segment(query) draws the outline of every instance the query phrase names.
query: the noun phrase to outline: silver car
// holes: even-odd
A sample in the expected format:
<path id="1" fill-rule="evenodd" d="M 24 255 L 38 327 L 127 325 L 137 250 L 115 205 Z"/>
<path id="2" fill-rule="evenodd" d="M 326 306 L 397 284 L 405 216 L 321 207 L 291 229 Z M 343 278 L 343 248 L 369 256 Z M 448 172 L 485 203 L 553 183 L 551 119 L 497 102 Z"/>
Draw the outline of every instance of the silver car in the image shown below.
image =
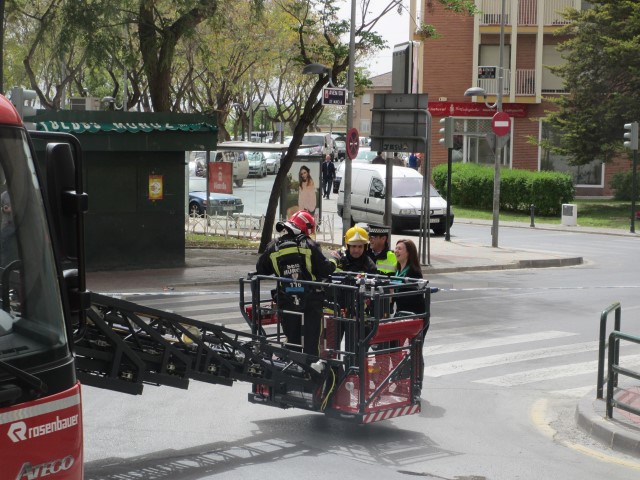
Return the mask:
<path id="1" fill-rule="evenodd" d="M 267 173 L 267 166 L 265 154 L 262 152 L 245 152 L 248 158 L 249 166 L 249 176 L 266 177 Z"/>
<path id="2" fill-rule="evenodd" d="M 277 174 L 280 168 L 281 160 L 281 156 L 280 152 L 265 152 L 266 161 L 267 173 L 272 174 Z"/>

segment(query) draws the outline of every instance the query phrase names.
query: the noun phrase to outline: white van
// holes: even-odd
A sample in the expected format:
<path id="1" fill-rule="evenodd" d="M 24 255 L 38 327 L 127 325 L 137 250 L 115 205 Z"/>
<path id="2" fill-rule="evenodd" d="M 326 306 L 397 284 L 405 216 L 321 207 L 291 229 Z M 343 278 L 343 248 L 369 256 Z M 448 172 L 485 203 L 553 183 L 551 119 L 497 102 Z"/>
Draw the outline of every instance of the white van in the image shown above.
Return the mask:
<path id="1" fill-rule="evenodd" d="M 241 151 L 210 151 L 210 162 L 217 162 L 224 161 L 233 163 L 233 180 L 236 186 L 241 187 L 244 179 L 248 178 L 249 174 L 249 163 L 245 153 Z M 191 161 L 195 161 L 196 166 L 200 162 L 205 165 L 206 159 L 206 152 L 202 151 L 191 152 Z"/>
<path id="2" fill-rule="evenodd" d="M 386 165 L 359 163 L 353 162 L 352 166 L 351 211 L 352 223 L 383 223 L 385 204 Z M 392 201 L 392 231 L 397 232 L 402 230 L 419 229 L 421 213 L 423 176 L 415 170 L 410 168 L 393 166 Z M 446 229 L 446 202 L 432 185 L 430 191 L 431 228 L 437 236 L 444 234 Z M 338 213 L 342 218 L 344 201 L 344 182 L 341 182 L 338 195 L 337 208 Z M 453 210 L 450 219 L 450 227 L 453 222 Z"/>

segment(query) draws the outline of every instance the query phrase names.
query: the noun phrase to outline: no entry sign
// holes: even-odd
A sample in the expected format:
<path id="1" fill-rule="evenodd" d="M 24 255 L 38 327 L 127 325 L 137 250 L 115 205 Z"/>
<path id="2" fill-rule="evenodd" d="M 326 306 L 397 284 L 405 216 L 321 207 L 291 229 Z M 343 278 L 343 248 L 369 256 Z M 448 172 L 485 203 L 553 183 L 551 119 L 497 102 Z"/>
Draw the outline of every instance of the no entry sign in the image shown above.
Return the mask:
<path id="1" fill-rule="evenodd" d="M 506 135 L 510 132 L 511 126 L 511 122 L 510 118 L 508 114 L 504 112 L 497 112 L 492 119 L 492 129 L 495 134 L 500 137 Z"/>
<path id="2" fill-rule="evenodd" d="M 348 130 L 347 135 L 346 141 L 347 145 L 347 155 L 349 159 L 353 160 L 357 155 L 359 151 L 359 134 L 357 128 L 352 128 Z"/>

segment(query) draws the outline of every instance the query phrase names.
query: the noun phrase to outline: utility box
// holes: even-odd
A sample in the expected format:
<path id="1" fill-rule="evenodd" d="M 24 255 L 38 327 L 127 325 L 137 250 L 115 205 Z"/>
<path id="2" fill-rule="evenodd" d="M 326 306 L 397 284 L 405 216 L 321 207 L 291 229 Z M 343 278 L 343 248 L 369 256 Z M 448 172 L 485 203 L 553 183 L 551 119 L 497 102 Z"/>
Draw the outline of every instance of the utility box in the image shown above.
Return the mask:
<path id="1" fill-rule="evenodd" d="M 573 204 L 562 204 L 561 224 L 565 226 L 577 226 L 577 205 Z"/>

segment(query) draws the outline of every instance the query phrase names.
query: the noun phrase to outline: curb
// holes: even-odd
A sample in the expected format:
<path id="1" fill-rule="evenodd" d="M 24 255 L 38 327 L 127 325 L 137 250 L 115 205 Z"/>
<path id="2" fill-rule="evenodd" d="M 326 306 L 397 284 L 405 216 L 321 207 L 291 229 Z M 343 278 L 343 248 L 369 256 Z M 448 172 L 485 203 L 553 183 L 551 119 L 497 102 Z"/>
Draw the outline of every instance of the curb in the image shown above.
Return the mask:
<path id="1" fill-rule="evenodd" d="M 443 267 L 423 266 L 422 271 L 426 275 L 475 271 L 495 271 L 534 268 L 540 268 L 563 267 L 580 265 L 584 264 L 583 257 L 571 257 L 567 258 L 545 259 L 519 260 L 504 264 L 493 264 L 469 266 Z M 240 277 L 233 277 L 225 275 L 221 275 L 214 279 L 210 278 L 194 279 L 191 281 L 184 281 L 169 283 L 167 287 L 204 286 L 212 286 L 237 282 Z M 248 271 L 252 270 L 253 265 L 247 265 Z M 243 266 L 239 265 L 235 268 L 240 268 Z"/>
<path id="2" fill-rule="evenodd" d="M 595 398 L 595 389 L 580 400 L 576 408 L 575 417 L 578 426 L 591 437 L 597 440 L 614 450 L 640 458 L 640 429 L 631 426 L 623 423 L 615 419 L 607 419 L 605 415 L 606 407 L 606 402 L 602 399 Z"/>

